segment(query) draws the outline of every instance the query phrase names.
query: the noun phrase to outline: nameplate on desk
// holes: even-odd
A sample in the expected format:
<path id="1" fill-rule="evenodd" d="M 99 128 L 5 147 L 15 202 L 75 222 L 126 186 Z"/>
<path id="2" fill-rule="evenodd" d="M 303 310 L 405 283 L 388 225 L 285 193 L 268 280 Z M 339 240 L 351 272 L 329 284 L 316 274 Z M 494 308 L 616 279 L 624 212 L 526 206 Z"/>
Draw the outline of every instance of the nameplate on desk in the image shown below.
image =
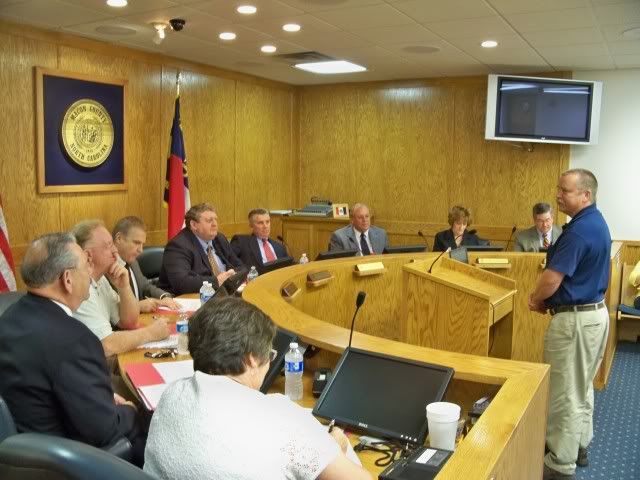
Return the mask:
<path id="1" fill-rule="evenodd" d="M 509 259 L 505 258 L 495 258 L 481 257 L 483 258 L 478 258 L 476 259 L 476 263 L 481 264 L 507 264 L 509 263 Z"/>
<path id="2" fill-rule="evenodd" d="M 328 270 L 324 270 L 322 271 L 317 271 L 308 273 L 307 278 L 307 285 L 310 286 L 317 287 L 326 284 L 331 281 L 334 277 Z"/>
<path id="3" fill-rule="evenodd" d="M 383 262 L 370 262 L 366 263 L 356 264 L 354 268 L 354 274 L 357 276 L 364 276 L 380 274 L 385 272 L 386 270 L 384 266 Z"/>
<path id="4" fill-rule="evenodd" d="M 509 259 L 503 258 L 493 258 L 484 257 L 476 259 L 476 267 L 483 269 L 511 269 L 511 264 Z"/>
<path id="5" fill-rule="evenodd" d="M 292 282 L 289 282 L 283 286 L 281 290 L 281 296 L 287 300 L 291 300 L 295 297 L 300 293 L 300 289 Z"/>

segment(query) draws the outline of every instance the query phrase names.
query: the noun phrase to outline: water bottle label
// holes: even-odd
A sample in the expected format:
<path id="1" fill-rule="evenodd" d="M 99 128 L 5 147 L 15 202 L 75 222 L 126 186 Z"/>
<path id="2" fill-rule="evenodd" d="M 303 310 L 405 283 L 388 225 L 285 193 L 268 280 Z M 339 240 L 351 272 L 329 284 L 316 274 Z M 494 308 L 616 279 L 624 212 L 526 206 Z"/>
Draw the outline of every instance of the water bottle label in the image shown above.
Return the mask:
<path id="1" fill-rule="evenodd" d="M 188 321 L 179 321 L 177 322 L 176 323 L 176 331 L 178 334 L 183 333 L 188 333 Z"/>
<path id="2" fill-rule="evenodd" d="M 286 372 L 295 373 L 299 373 L 303 372 L 303 361 L 298 361 L 300 362 L 285 362 L 285 370 Z"/>
<path id="3" fill-rule="evenodd" d="M 211 294 L 201 294 L 200 297 L 201 304 L 203 304 L 207 302 L 212 296 Z"/>

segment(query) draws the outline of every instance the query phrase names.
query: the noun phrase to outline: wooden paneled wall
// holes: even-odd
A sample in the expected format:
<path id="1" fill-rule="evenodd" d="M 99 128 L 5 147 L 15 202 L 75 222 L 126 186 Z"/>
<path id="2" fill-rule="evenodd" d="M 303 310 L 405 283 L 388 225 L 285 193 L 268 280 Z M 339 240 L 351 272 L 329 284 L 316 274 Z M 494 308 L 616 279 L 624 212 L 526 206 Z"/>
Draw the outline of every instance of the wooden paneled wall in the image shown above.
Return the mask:
<path id="1" fill-rule="evenodd" d="M 535 144 L 533 153 L 504 142 L 486 141 L 484 135 L 486 92 L 486 77 L 465 78 L 305 87 L 300 89 L 300 203 L 306 202 L 314 194 L 342 202 L 368 202 L 379 224 L 394 222 L 394 231 L 401 231 L 404 223 L 416 233 L 418 224 L 447 224 L 447 212 L 451 205 L 459 203 L 471 208 L 476 224 L 485 226 L 507 227 L 507 237 L 511 226 L 531 226 L 531 206 L 538 201 L 554 202 L 558 174 L 568 167 L 569 149 L 568 145 Z"/>
<path id="2" fill-rule="evenodd" d="M 221 222 L 234 232 L 245 228 L 247 211 L 254 207 L 283 208 L 293 206 L 296 198 L 295 170 L 297 163 L 294 136 L 295 87 L 233 73 L 79 38 L 0 22 L 0 84 L 4 92 L 0 97 L 0 143 L 3 147 L 0 165 L 0 188 L 14 256 L 19 264 L 27 243 L 37 235 L 67 229 L 81 219 L 102 217 L 109 227 L 121 216 L 134 214 L 144 218 L 150 232 L 149 243 L 163 242 L 166 234 L 166 211 L 162 206 L 166 161 L 170 140 L 169 136 L 174 108 L 176 71 L 182 70 L 181 114 L 188 164 L 192 204 L 208 200 L 217 206 Z M 122 192 L 64 194 L 38 194 L 36 188 L 36 155 L 34 66 L 126 79 L 125 134 L 127 145 L 126 172 L 129 188 Z"/>

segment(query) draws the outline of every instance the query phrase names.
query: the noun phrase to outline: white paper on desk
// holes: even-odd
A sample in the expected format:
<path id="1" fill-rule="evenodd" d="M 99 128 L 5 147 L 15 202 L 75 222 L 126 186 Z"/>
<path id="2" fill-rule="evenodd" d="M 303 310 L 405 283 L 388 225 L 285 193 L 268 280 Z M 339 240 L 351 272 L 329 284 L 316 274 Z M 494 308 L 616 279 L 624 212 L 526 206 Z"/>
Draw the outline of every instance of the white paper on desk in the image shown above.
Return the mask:
<path id="1" fill-rule="evenodd" d="M 158 385 L 143 386 L 138 388 L 139 391 L 148 409 L 154 411 L 159 403 L 160 398 L 162 394 L 168 386 L 168 384 L 156 384 Z"/>
<path id="2" fill-rule="evenodd" d="M 197 310 L 201 307 L 200 299 L 188 299 L 174 298 L 174 301 L 180 305 L 180 311 L 188 312 L 192 312 Z M 165 306 L 158 307 L 158 311 L 175 311 Z"/>
<path id="3" fill-rule="evenodd" d="M 189 377 L 194 374 L 193 364 L 193 360 L 182 360 L 184 361 L 168 362 L 154 363 L 154 367 L 162 377 L 166 384 L 168 384 L 180 379 Z"/>
<path id="4" fill-rule="evenodd" d="M 149 342 L 141 345 L 136 348 L 140 349 L 159 349 L 178 348 L 178 334 L 172 334 L 166 339 L 158 341 Z"/>

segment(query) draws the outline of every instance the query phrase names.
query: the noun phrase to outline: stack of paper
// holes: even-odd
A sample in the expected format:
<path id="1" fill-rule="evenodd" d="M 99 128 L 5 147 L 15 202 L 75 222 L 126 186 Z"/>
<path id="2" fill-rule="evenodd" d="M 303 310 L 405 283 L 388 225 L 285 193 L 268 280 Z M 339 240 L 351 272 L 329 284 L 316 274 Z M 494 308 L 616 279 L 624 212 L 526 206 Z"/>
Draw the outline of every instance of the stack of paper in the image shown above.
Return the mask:
<path id="1" fill-rule="evenodd" d="M 131 382 L 136 389 L 140 397 L 148 410 L 153 411 L 155 410 L 162 394 L 169 384 L 177 380 L 192 376 L 194 372 L 193 367 L 193 360 L 183 360 L 185 361 L 167 362 L 160 362 L 156 363 L 146 362 L 130 364 L 126 366 L 125 370 Z"/>
<path id="2" fill-rule="evenodd" d="M 188 299 L 177 298 L 173 299 L 180 305 L 180 312 L 194 312 L 200 308 L 201 304 L 199 299 Z M 164 306 L 158 308 L 158 312 L 168 312 L 175 311 Z"/>

